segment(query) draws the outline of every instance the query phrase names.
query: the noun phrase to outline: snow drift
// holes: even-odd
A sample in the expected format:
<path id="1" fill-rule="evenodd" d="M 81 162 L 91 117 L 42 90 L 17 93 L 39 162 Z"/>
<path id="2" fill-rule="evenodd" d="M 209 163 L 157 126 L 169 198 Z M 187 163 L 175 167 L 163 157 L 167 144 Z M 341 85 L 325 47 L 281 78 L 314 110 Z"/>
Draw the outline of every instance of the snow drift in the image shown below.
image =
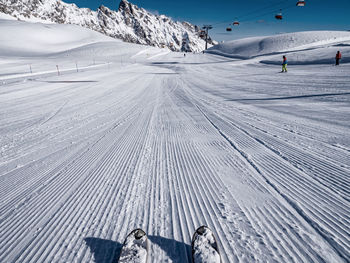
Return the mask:
<path id="1" fill-rule="evenodd" d="M 29 23 L 20 21 L 3 19 L 0 18 L 0 56 L 10 56 L 14 55 L 19 56 L 30 56 L 58 52 L 97 42 L 114 41 L 119 41 L 106 36 L 97 32 L 74 25 L 45 24 L 39 23 Z"/>
<path id="2" fill-rule="evenodd" d="M 261 57 L 261 62 L 275 64 L 280 64 L 282 54 L 288 55 L 289 64 L 298 64 L 333 63 L 336 51 L 339 50 L 343 53 L 343 57 L 342 62 L 350 62 L 350 32 L 342 31 L 307 31 L 305 32 L 301 32 L 282 34 L 273 36 L 255 37 L 231 41 L 214 46 L 206 52 L 210 53 L 230 57 L 242 59 L 247 59 Z"/>

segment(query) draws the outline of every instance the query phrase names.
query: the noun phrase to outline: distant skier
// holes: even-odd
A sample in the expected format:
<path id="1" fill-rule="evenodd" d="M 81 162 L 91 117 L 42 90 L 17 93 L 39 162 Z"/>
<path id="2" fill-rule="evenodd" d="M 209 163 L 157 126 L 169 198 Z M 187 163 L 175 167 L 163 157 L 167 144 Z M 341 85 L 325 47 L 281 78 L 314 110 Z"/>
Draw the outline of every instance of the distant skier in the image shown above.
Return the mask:
<path id="1" fill-rule="evenodd" d="M 339 64 L 341 57 L 342 59 L 340 51 L 337 51 L 336 58 L 335 56 L 336 61 L 336 65 L 340 65 Z"/>
<path id="2" fill-rule="evenodd" d="M 287 72 L 287 66 L 288 62 L 286 56 L 283 56 L 282 68 L 282 72 Z"/>

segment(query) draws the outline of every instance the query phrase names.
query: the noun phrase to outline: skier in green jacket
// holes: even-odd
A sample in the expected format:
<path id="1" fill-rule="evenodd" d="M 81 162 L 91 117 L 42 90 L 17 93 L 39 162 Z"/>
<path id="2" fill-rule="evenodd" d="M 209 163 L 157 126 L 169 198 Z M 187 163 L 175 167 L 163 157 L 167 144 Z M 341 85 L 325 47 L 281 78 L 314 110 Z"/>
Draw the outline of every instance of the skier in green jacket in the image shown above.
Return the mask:
<path id="1" fill-rule="evenodd" d="M 288 62 L 286 56 L 283 56 L 282 71 L 283 72 L 287 72 L 287 66 Z"/>

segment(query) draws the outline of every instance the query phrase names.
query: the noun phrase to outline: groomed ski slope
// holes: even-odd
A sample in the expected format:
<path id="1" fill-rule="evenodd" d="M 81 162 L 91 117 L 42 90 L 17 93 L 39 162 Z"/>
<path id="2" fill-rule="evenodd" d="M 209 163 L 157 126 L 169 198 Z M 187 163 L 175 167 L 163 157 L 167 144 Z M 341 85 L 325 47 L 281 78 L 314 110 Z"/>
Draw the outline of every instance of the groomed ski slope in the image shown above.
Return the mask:
<path id="1" fill-rule="evenodd" d="M 207 225 L 215 232 L 223 262 L 346 262 L 350 260 L 350 84 L 350 64 L 337 67 L 327 64 L 317 64 L 310 55 L 303 65 L 290 65 L 288 74 L 279 74 L 280 66 L 258 62 L 275 59 L 275 53 L 242 60 L 210 54 L 191 54 L 171 53 L 165 50 L 107 40 L 97 33 L 87 39 L 75 31 L 74 46 L 62 51 L 62 45 L 52 46 L 50 53 L 35 48 L 21 53 L 21 45 L 13 46 L 9 54 L 3 32 L 0 32 L 0 231 L 0 262 L 115 262 L 127 233 L 136 228 L 143 228 L 148 234 L 150 245 L 150 262 L 191 262 L 190 244 L 193 232 L 201 225 Z M 5 23 L 13 30 L 23 30 L 23 22 L 0 20 L 0 30 L 6 31 Z M 35 33 L 39 24 L 26 24 L 27 29 Z M 31 40 L 29 33 L 23 38 L 17 37 L 23 44 Z M 61 31 L 71 35 L 70 26 L 62 25 Z M 47 25 L 52 31 L 60 25 Z M 57 77 L 56 64 L 61 70 Z"/>

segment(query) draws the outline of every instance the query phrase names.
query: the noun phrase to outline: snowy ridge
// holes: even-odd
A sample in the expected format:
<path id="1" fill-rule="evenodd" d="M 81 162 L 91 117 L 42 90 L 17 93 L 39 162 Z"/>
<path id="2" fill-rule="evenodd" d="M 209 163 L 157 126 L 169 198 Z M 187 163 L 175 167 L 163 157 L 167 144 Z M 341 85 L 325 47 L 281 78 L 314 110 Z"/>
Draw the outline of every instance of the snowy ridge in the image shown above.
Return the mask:
<path id="1" fill-rule="evenodd" d="M 0 0 L 0 12 L 9 14 L 19 19 L 37 22 L 47 22 L 65 24 L 73 24 L 85 27 L 102 33 L 115 38 L 119 38 L 128 42 L 168 48 L 174 51 L 202 51 L 205 47 L 205 41 L 199 37 L 200 28 L 187 22 L 175 22 L 163 15 L 154 15 L 144 9 L 132 4 L 125 0 L 121 0 L 118 11 L 114 11 L 104 6 L 100 6 L 97 11 L 93 11 L 87 8 L 79 8 L 74 4 L 67 4 L 60 0 Z"/>
<path id="2" fill-rule="evenodd" d="M 300 64 L 329 63 L 333 62 L 337 50 L 342 50 L 344 55 L 343 62 L 350 62 L 350 32 L 344 31 L 307 31 L 305 32 L 300 32 L 283 34 L 272 36 L 248 38 L 221 43 L 211 48 L 206 52 L 235 58 L 244 59 L 256 58 L 267 63 L 280 64 L 281 57 L 280 54 L 284 54 L 288 55 L 288 60 L 289 64 Z M 279 54 L 277 61 L 273 56 L 273 55 Z M 266 59 L 267 56 L 273 57 L 273 59 Z"/>
<path id="3" fill-rule="evenodd" d="M 66 51 L 81 46 L 99 42 L 117 42 L 118 40 L 113 39 L 97 32 L 74 25 L 43 24 L 41 23 L 30 23 L 14 20 L 0 20 L 0 32 L 1 34 L 0 39 L 2 43 L 0 47 L 0 56 L 9 57 L 14 56 L 32 56 L 45 55 L 58 52 Z"/>

